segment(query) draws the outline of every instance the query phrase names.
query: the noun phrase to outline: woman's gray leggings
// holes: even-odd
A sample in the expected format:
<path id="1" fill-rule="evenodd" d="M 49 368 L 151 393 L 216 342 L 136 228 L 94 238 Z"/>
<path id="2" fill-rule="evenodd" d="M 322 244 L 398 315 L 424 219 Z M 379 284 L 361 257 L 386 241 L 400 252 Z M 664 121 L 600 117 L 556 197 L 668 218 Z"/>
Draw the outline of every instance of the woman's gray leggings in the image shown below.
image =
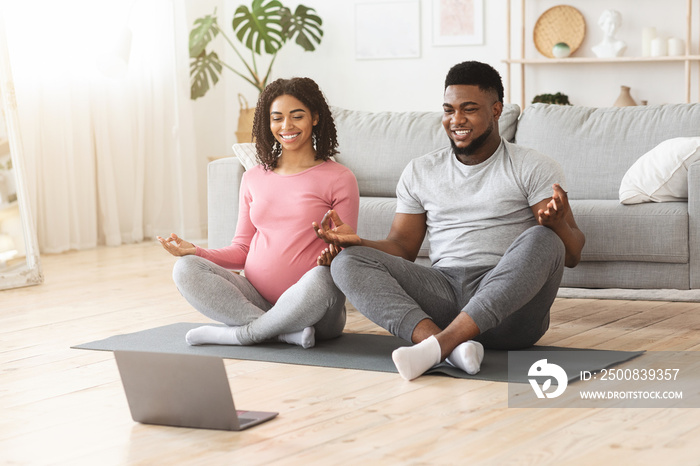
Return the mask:
<path id="1" fill-rule="evenodd" d="M 308 271 L 298 282 L 285 291 L 274 305 L 265 300 L 245 277 L 230 271 L 198 256 L 188 255 L 179 258 L 174 267 L 173 278 L 179 291 L 192 306 L 207 317 L 230 326 L 241 326 L 237 334 L 242 344 L 255 344 L 275 337 L 282 334 L 296 332 L 310 326 L 315 327 L 315 339 L 320 340 L 341 336 L 346 320 L 345 297 L 333 282 L 329 267 L 317 266 Z"/>

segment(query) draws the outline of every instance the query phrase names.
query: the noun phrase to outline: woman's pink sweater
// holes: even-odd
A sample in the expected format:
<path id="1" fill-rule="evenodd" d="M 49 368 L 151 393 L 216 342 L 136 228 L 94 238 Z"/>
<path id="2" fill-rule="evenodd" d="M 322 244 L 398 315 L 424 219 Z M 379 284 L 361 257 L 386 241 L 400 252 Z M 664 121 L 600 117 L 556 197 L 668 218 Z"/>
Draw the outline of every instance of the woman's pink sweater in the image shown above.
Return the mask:
<path id="1" fill-rule="evenodd" d="M 312 227 L 314 221 L 319 223 L 328 210 L 335 209 L 344 222 L 356 229 L 359 207 L 359 195 L 357 182 L 352 172 L 341 164 L 330 160 L 297 174 L 281 175 L 265 170 L 259 165 L 245 172 L 241 182 L 239 215 L 235 236 L 229 246 L 218 249 L 197 248 L 196 254 L 228 269 L 239 270 L 243 269 L 246 277 L 267 301 L 274 304 L 284 291 L 299 280 L 303 274 L 316 265 L 317 258 L 328 245 L 317 237 Z"/>

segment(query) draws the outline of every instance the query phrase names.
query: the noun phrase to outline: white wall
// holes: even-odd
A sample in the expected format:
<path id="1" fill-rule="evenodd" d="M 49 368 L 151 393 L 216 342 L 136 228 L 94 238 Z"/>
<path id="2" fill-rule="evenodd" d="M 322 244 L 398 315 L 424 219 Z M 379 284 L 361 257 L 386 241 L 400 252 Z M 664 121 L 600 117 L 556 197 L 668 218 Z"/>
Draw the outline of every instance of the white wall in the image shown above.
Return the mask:
<path id="1" fill-rule="evenodd" d="M 316 52 L 305 52 L 294 44 L 287 44 L 280 53 L 273 69 L 272 77 L 307 76 L 317 80 L 332 105 L 346 108 L 373 111 L 439 110 L 441 106 L 444 75 L 453 64 L 466 60 L 477 60 L 490 63 L 506 78 L 507 29 L 506 24 L 507 0 L 485 0 L 484 22 L 485 38 L 483 46 L 433 47 L 431 19 L 433 0 L 420 0 L 421 22 L 421 57 L 408 59 L 361 60 L 355 59 L 355 5 L 373 0 L 283 0 L 285 5 L 294 7 L 300 3 L 314 8 L 323 20 L 324 38 Z M 651 104 L 685 101 L 684 72 L 683 64 L 655 64 L 590 65 L 549 65 L 528 68 L 526 75 L 526 95 L 529 100 L 538 93 L 566 92 L 574 104 L 590 106 L 609 106 L 615 101 L 621 85 L 629 85 L 636 101 L 646 100 Z M 569 2 L 583 13 L 587 25 L 586 38 L 576 56 L 594 56 L 589 49 L 603 38 L 597 22 L 601 12 L 608 7 L 622 12 L 623 24 L 616 36 L 628 44 L 626 56 L 641 56 L 641 28 L 654 25 L 664 36 L 674 35 L 685 39 L 686 0 L 578 0 Z M 198 150 L 208 155 L 220 156 L 232 153 L 230 145 L 234 143 L 238 112 L 237 93 L 242 93 L 253 106 L 257 97 L 256 89 L 231 73 L 227 73 L 223 84 L 195 103 L 198 137 Z M 217 6 L 222 27 L 230 28 L 230 22 L 237 5 L 251 3 L 231 0 L 188 0 L 188 16 L 193 20 Z M 532 29 L 538 17 L 550 7 L 561 4 L 561 0 L 527 0 L 526 29 L 527 46 L 526 55 L 530 58 L 540 57 L 532 42 Z M 519 56 L 519 45 L 520 1 L 512 0 L 513 54 Z M 511 102 L 520 104 L 519 66 L 513 66 Z M 698 101 L 698 67 L 696 63 L 693 68 L 692 100 Z M 220 42 L 218 46 L 232 64 L 236 63 L 234 54 Z M 693 7 L 694 23 L 700 30 L 700 7 Z M 692 53 L 697 54 L 698 35 L 694 34 Z"/>
<path id="2" fill-rule="evenodd" d="M 202 163 L 206 163 L 209 157 L 219 157 L 229 154 L 230 146 L 234 141 L 230 138 L 235 138 L 234 132 L 228 130 L 225 117 L 226 111 L 226 85 L 221 81 L 203 97 L 192 101 L 195 124 L 197 151 Z M 220 16 L 224 8 L 222 0 L 187 0 L 186 4 L 187 22 L 191 31 L 195 19 L 211 14 L 216 10 Z M 215 40 L 212 45 L 208 47 L 208 51 L 214 50 L 219 56 L 223 56 L 225 50 L 223 41 Z M 222 80 L 230 79 L 229 75 L 223 75 Z M 207 180 L 201 180 L 203 184 Z"/>

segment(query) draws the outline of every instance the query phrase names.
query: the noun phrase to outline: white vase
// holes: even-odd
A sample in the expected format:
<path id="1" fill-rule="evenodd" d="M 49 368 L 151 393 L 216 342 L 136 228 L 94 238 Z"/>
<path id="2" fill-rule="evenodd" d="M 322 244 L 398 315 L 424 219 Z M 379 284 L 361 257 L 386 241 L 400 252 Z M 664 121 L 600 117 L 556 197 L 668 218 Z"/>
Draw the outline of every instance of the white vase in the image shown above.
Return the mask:
<path id="1" fill-rule="evenodd" d="M 685 54 L 685 45 L 684 41 L 678 38 L 672 37 L 668 39 L 668 46 L 667 50 L 669 56 L 681 56 Z"/>
<path id="2" fill-rule="evenodd" d="M 552 55 L 556 58 L 566 58 L 571 54 L 571 50 L 568 44 L 561 42 L 554 45 L 552 51 Z"/>
<path id="3" fill-rule="evenodd" d="M 662 37 L 655 37 L 651 42 L 651 56 L 656 57 L 667 56 L 667 40 Z"/>
<path id="4" fill-rule="evenodd" d="M 651 56 L 651 44 L 652 40 L 656 38 L 656 27 L 647 27 L 642 29 L 642 56 L 645 57 Z"/>

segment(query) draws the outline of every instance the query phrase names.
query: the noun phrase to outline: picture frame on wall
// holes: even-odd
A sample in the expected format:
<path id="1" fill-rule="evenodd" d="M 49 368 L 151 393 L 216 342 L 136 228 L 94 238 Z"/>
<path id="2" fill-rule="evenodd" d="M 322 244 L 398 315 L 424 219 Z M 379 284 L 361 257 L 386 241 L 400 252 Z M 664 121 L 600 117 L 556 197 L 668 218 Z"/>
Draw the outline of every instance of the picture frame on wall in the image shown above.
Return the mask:
<path id="1" fill-rule="evenodd" d="M 433 32 L 432 37 L 434 46 L 482 45 L 484 41 L 484 0 L 432 0 L 432 16 Z"/>
<path id="2" fill-rule="evenodd" d="M 362 2 L 355 5 L 355 29 L 356 59 L 364 60 L 369 59 L 419 58 L 421 53 L 420 40 L 420 0 L 387 0 L 383 1 Z"/>

